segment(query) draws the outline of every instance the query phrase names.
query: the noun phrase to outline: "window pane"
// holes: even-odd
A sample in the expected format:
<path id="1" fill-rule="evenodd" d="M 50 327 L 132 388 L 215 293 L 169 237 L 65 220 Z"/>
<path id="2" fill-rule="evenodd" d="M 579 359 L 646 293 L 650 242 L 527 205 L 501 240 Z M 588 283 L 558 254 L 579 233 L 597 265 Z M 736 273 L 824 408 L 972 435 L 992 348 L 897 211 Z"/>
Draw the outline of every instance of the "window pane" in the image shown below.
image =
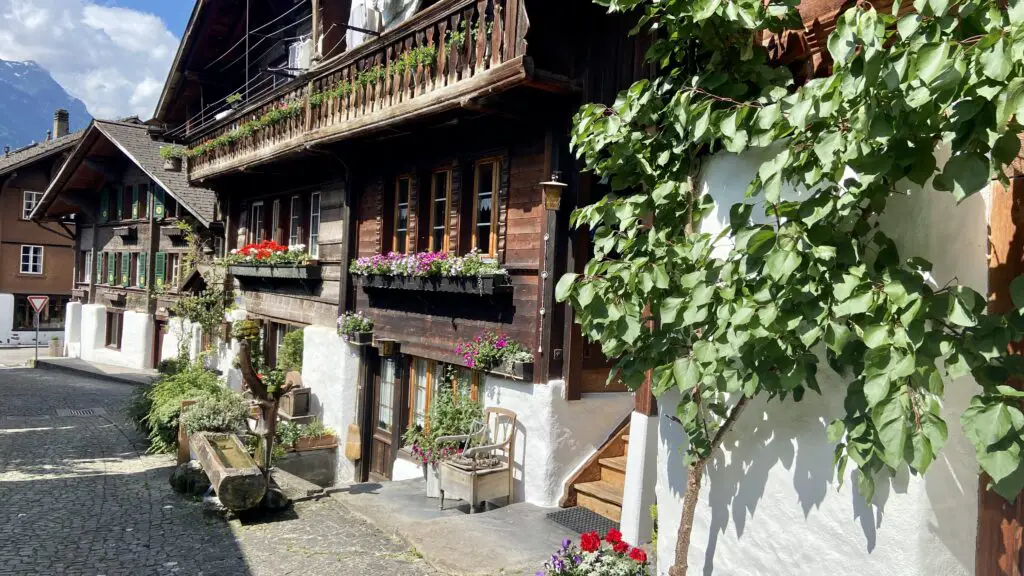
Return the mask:
<path id="1" fill-rule="evenodd" d="M 426 425 L 427 399 L 427 368 L 428 364 L 426 360 L 417 359 L 415 362 L 415 389 L 413 414 L 414 424 L 418 425 L 422 427 Z"/>
<path id="2" fill-rule="evenodd" d="M 393 397 L 396 367 L 394 359 L 384 359 L 382 367 L 378 404 L 377 419 L 377 428 L 386 431 L 390 431 L 392 426 L 392 409 L 391 405 Z"/>
<path id="3" fill-rule="evenodd" d="M 291 216 L 291 220 L 289 236 L 289 245 L 294 245 L 299 244 L 299 230 L 301 218 L 301 207 L 299 197 L 293 197 L 291 201 L 291 208 L 290 212 Z"/>
<path id="4" fill-rule="evenodd" d="M 433 196 L 433 203 L 431 217 L 431 248 L 434 252 L 447 250 L 446 236 L 448 215 L 448 176 L 448 172 L 435 173 L 432 190 Z"/>
<path id="5" fill-rule="evenodd" d="M 398 196 L 397 200 L 398 204 L 407 204 L 409 197 L 409 192 L 410 184 L 409 179 L 405 178 L 399 180 L 398 187 Z"/>
<path id="6" fill-rule="evenodd" d="M 479 165 L 479 184 L 478 192 L 481 194 L 489 194 L 493 192 L 494 168 L 494 164 L 491 162 Z"/>
<path id="7" fill-rule="evenodd" d="M 492 162 L 478 164 L 476 183 L 476 204 L 477 208 L 475 216 L 476 226 L 474 231 L 477 249 L 484 254 L 491 254 L 494 248 L 491 241 L 495 191 L 494 183 L 496 167 L 496 163 Z"/>
<path id="8" fill-rule="evenodd" d="M 310 219 L 310 236 L 308 249 L 311 256 L 315 258 L 319 257 L 319 248 L 318 244 L 320 220 L 320 193 L 312 193 L 310 202 L 311 206 Z"/>
<path id="9" fill-rule="evenodd" d="M 395 245 L 394 250 L 395 252 L 404 253 L 406 250 L 406 231 L 401 231 L 396 233 L 395 238 Z"/>

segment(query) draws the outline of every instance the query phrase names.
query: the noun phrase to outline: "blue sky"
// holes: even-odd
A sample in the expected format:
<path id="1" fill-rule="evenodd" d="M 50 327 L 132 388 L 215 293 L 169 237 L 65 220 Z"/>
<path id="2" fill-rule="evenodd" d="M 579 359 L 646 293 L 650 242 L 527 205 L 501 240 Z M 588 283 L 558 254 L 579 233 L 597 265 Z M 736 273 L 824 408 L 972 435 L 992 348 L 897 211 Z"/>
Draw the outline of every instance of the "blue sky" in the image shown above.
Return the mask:
<path id="1" fill-rule="evenodd" d="M 71 95 L 83 101 L 93 116 L 100 118 L 121 118 L 133 115 L 146 119 L 151 117 L 178 45 L 194 4 L 194 0 L 0 0 L 0 59 L 16 61 L 32 60 L 48 71 Z"/>

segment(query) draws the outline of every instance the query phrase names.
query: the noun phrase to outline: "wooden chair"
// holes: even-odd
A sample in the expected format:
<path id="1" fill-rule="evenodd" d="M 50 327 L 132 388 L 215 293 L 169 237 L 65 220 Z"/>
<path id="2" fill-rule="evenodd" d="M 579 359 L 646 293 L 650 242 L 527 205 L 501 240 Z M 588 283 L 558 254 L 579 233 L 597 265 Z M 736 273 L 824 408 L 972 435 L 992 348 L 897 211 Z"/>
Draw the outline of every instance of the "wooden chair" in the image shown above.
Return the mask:
<path id="1" fill-rule="evenodd" d="M 478 422 L 471 434 L 441 437 L 436 442 L 462 442 L 465 448 L 461 456 L 471 461 L 466 463 L 447 461 L 442 463 L 439 471 L 440 489 L 440 507 L 443 511 L 446 496 L 469 502 L 471 514 L 478 505 L 483 506 L 485 502 L 502 497 L 506 497 L 506 505 L 511 503 L 514 494 L 513 487 L 514 456 L 517 414 L 509 409 L 492 407 L 484 410 L 484 421 Z M 498 466 L 478 467 L 472 461 L 475 457 L 496 457 L 500 462 Z"/>

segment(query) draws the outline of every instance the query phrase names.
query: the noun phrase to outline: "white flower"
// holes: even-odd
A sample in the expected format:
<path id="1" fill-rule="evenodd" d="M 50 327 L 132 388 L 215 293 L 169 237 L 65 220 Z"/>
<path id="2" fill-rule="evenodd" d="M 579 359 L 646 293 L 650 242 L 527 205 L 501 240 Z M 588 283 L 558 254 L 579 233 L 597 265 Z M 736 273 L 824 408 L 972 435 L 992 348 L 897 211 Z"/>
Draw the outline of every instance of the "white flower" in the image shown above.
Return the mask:
<path id="1" fill-rule="evenodd" d="M 306 245 L 302 244 L 297 244 L 289 246 L 289 251 L 294 252 L 301 252 L 305 251 L 306 247 Z"/>

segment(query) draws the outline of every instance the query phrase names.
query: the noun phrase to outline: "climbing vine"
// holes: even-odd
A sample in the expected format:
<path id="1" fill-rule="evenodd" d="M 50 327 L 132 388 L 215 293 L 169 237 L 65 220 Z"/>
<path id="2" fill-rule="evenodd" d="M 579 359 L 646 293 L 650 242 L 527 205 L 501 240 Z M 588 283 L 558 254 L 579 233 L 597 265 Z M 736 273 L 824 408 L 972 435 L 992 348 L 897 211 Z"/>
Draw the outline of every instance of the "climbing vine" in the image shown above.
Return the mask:
<path id="1" fill-rule="evenodd" d="M 647 58 L 658 67 L 657 77 L 633 84 L 612 106 L 586 104 L 575 117 L 571 146 L 590 170 L 610 184 L 612 194 L 572 214 L 573 225 L 594 231 L 594 255 L 582 274 L 566 274 L 555 289 L 559 299 L 570 302 L 585 333 L 616 364 L 612 374 L 636 389 L 650 371 L 655 395 L 674 389 L 682 395 L 676 413 L 688 436 L 688 482 L 673 574 L 685 574 L 690 531 L 705 464 L 752 397 L 800 401 L 807 392 L 824 393 L 816 380 L 821 360 L 844 377 L 845 415 L 828 426 L 839 483 L 852 459 L 859 495 L 871 500 L 877 475 L 905 467 L 923 475 L 946 442 L 948 428 L 941 409 L 946 383 L 969 374 L 980 386 L 960 421 L 994 490 L 1010 499 L 1024 488 L 1022 393 L 1006 384 L 1009 376 L 1021 373 L 1020 359 L 1007 354 L 1008 344 L 1021 338 L 1024 319 L 1018 310 L 1006 315 L 986 314 L 986 297 L 959 283 L 936 286 L 925 259 L 901 253 L 878 225 L 890 199 L 925 184 L 963 200 L 980 190 L 1019 154 L 1024 109 L 1024 0 L 917 0 L 880 11 L 863 1 L 841 13 L 827 44 L 833 73 L 796 87 L 789 71 L 770 62 L 759 38 L 802 27 L 793 0 L 595 0 L 615 11 L 639 10 L 641 30 L 654 32 Z M 718 233 L 707 220 L 716 206 L 702 170 L 710 156 L 765 149 L 766 153 L 741 202 L 731 207 L 726 228 Z M 1024 307 L 1024 280 L 1011 285 L 1015 306 Z M 935 161 L 939 150 L 951 152 L 945 164 Z"/>

